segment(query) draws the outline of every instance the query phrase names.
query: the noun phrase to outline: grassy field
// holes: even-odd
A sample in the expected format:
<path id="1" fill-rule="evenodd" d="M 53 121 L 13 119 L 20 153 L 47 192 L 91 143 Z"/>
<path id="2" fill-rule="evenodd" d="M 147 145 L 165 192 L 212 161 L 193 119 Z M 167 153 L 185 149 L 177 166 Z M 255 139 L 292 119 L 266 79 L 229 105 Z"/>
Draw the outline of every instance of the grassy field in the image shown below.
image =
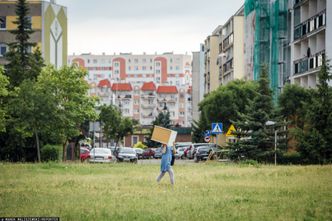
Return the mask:
<path id="1" fill-rule="evenodd" d="M 150 165 L 114 164 L 110 165 L 70 164 L 52 164 L 0 164 L 0 217 L 25 216 L 52 216 L 59 217 L 63 220 L 188 220 L 288 220 L 332 220 L 332 166 L 263 166 L 227 165 L 212 163 L 206 163 L 175 166 L 176 184 L 173 189 L 170 185 L 168 173 L 159 185 L 155 180 L 159 171 L 159 165 Z"/>

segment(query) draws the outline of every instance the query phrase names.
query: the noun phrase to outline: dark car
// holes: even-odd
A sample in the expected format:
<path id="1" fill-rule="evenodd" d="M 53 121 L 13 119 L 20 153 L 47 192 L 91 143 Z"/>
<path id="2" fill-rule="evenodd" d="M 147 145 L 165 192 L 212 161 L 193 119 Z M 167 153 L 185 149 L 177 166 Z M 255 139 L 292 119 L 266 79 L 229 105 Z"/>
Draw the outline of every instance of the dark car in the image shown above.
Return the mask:
<path id="1" fill-rule="evenodd" d="M 197 148 L 195 156 L 195 162 L 198 162 L 202 160 L 206 160 L 207 159 L 209 155 L 211 150 L 211 146 L 201 146 Z"/>
<path id="2" fill-rule="evenodd" d="M 153 149 L 149 148 L 145 150 L 144 151 L 142 155 L 143 159 L 149 159 L 154 157 L 155 151 Z"/>

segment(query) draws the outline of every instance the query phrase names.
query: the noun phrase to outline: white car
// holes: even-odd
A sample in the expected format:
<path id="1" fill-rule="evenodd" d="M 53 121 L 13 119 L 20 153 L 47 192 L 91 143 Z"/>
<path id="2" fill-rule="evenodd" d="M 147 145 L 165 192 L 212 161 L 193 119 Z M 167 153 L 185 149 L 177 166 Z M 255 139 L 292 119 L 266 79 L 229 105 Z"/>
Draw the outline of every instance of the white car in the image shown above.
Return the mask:
<path id="1" fill-rule="evenodd" d="M 137 163 L 138 158 L 135 150 L 136 149 L 125 147 L 121 148 L 119 148 L 119 151 L 117 157 L 118 161 L 122 162 L 125 161 L 136 163 Z"/>
<path id="2" fill-rule="evenodd" d="M 116 158 L 112 153 L 110 149 L 106 148 L 94 148 L 90 151 L 90 155 L 89 162 L 94 163 L 100 162 L 101 163 L 107 163 L 116 162 Z"/>

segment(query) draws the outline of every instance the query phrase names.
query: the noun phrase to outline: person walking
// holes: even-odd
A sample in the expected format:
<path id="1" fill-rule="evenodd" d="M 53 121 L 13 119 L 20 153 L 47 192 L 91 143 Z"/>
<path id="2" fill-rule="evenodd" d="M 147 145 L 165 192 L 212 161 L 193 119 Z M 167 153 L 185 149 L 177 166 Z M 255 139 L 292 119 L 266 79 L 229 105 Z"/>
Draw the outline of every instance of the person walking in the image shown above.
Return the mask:
<path id="1" fill-rule="evenodd" d="M 167 171 L 169 173 L 170 179 L 171 184 L 174 185 L 174 173 L 171 166 L 172 154 L 173 148 L 169 146 L 165 145 L 167 144 L 162 144 L 162 151 L 161 166 L 161 170 L 160 174 L 157 179 L 158 184 L 159 183 Z"/>

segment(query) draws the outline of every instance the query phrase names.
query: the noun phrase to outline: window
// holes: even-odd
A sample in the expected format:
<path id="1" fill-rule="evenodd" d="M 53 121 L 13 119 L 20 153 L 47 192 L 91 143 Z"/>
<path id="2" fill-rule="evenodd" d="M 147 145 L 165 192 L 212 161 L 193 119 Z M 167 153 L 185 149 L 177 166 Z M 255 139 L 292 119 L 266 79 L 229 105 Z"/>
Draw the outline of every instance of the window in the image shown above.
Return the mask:
<path id="1" fill-rule="evenodd" d="M 115 67 L 119 67 L 119 62 L 115 62 L 114 65 Z"/>
<path id="2" fill-rule="evenodd" d="M 135 61 L 133 62 L 138 63 L 138 59 L 137 58 L 133 60 Z"/>
<path id="3" fill-rule="evenodd" d="M 146 66 L 142 66 L 142 70 L 146 70 Z"/>
<path id="4" fill-rule="evenodd" d="M 4 16 L 0 16 L 0 29 L 6 29 L 6 17 Z"/>
<path id="5" fill-rule="evenodd" d="M 135 71 L 139 70 L 139 68 L 140 67 L 136 66 L 134 68 Z"/>
<path id="6" fill-rule="evenodd" d="M 136 145 L 134 144 L 138 143 L 138 136 L 132 136 L 132 145 Z"/>
<path id="7" fill-rule="evenodd" d="M 144 64 L 145 62 L 146 64 L 146 59 L 145 58 L 142 60 Z"/>
<path id="8" fill-rule="evenodd" d="M 176 70 L 180 70 L 180 67 L 178 66 L 175 67 Z"/>
<path id="9" fill-rule="evenodd" d="M 96 64 L 97 64 L 97 59 L 93 59 L 93 63 Z"/>
<path id="10" fill-rule="evenodd" d="M 156 70 L 156 74 L 160 74 L 161 73 L 160 70 Z"/>
<path id="11" fill-rule="evenodd" d="M 119 70 L 115 70 L 114 73 L 115 74 L 119 74 Z"/>
<path id="12" fill-rule="evenodd" d="M 156 67 L 160 67 L 161 63 L 160 65 L 160 62 L 156 62 L 155 65 Z"/>
<path id="13" fill-rule="evenodd" d="M 5 44 L 0 44 L 0 57 L 3 57 L 5 54 L 7 50 L 7 48 Z"/>

